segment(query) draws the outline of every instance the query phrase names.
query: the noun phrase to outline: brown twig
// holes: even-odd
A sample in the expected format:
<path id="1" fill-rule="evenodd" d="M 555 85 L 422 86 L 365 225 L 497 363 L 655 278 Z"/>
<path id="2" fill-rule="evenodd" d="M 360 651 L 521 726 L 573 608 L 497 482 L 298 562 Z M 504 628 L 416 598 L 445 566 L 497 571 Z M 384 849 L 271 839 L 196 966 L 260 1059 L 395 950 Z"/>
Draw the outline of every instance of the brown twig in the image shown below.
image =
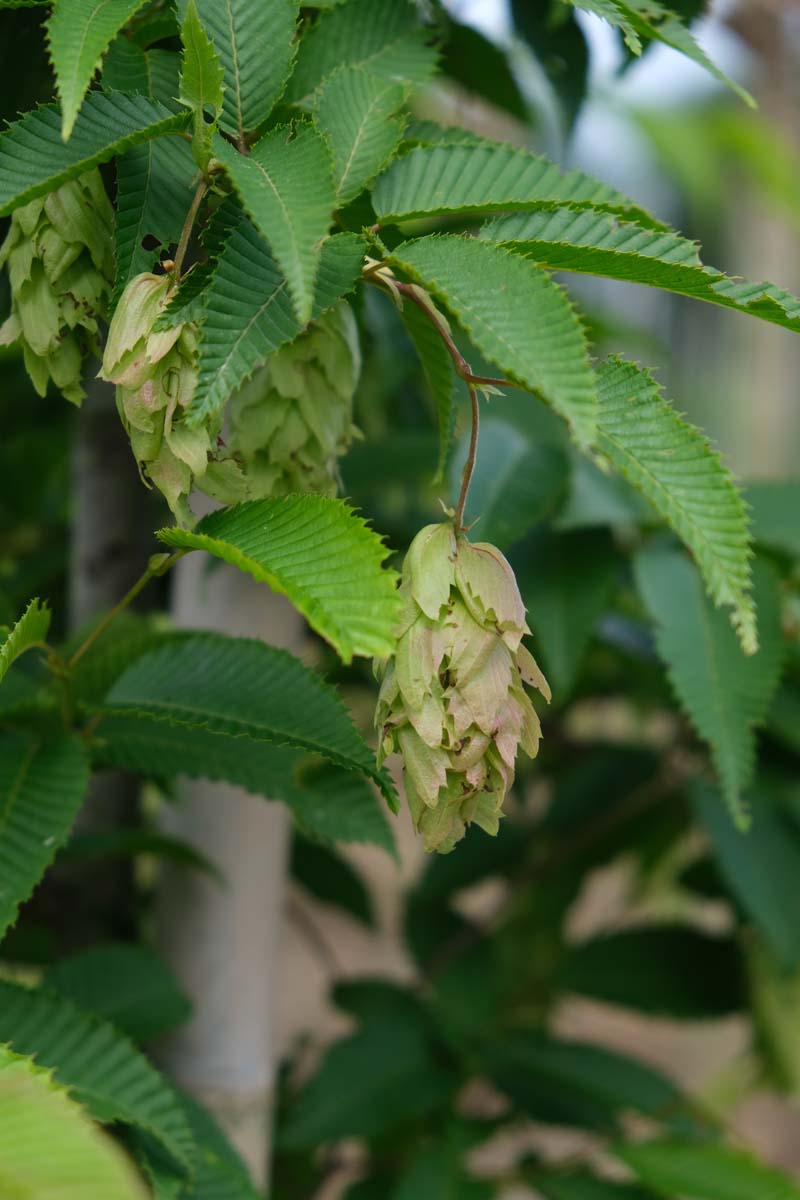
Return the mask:
<path id="1" fill-rule="evenodd" d="M 470 442 L 468 454 L 463 470 L 461 488 L 455 515 L 455 527 L 457 534 L 464 529 L 463 521 L 465 506 L 476 462 L 479 432 L 480 416 L 477 389 L 473 384 L 468 384 L 472 413 L 472 421 Z"/>
<path id="2" fill-rule="evenodd" d="M 419 294 L 415 286 L 401 281 L 392 280 L 392 285 L 403 297 L 408 299 L 420 309 L 434 326 L 442 339 L 452 359 L 457 375 L 468 384 L 476 387 L 489 386 L 519 388 L 519 385 L 507 379 L 477 376 L 472 371 L 469 363 L 459 350 L 448 328 L 432 307 L 426 304 Z"/>
<path id="3" fill-rule="evenodd" d="M 171 555 L 155 555 L 150 561 L 146 570 L 125 595 L 105 616 L 94 628 L 73 654 L 66 665 L 67 672 L 71 672 L 101 635 L 119 614 L 127 608 L 152 579 L 162 576 L 187 552 L 180 550 Z"/>
<path id="4" fill-rule="evenodd" d="M 183 264 L 198 211 L 208 189 L 208 184 L 204 178 L 198 185 L 181 232 L 172 270 L 176 281 L 180 281 Z"/>

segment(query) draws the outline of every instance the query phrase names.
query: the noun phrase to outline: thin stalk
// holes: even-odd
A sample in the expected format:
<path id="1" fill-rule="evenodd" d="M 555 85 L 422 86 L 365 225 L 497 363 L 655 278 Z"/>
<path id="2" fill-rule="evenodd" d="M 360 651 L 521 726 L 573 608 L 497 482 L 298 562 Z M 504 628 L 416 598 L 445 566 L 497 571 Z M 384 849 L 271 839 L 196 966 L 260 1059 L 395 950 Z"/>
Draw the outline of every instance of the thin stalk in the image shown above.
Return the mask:
<path id="1" fill-rule="evenodd" d="M 472 411 L 472 425 L 469 450 L 462 474 L 461 489 L 455 515 L 455 526 L 456 532 L 460 532 L 464 529 L 463 520 L 466 502 L 470 485 L 474 471 L 477 453 L 480 419 L 478 395 L 476 386 L 468 384 Z"/>
<path id="2" fill-rule="evenodd" d="M 458 349 L 452 336 L 443 321 L 432 308 L 425 304 L 412 285 L 399 281 L 393 281 L 392 285 L 405 298 L 411 300 L 427 317 L 434 326 L 442 339 L 452 359 L 457 375 L 469 385 L 519 388 L 519 385 L 507 379 L 477 376 L 472 371 L 470 365 Z"/>
<path id="3" fill-rule="evenodd" d="M 150 561 L 146 570 L 125 595 L 104 617 L 95 627 L 66 663 L 67 671 L 72 671 L 96 641 L 120 613 L 125 610 L 148 584 L 151 580 L 166 573 L 187 551 L 180 550 L 171 555 L 155 555 Z"/>
<path id="4" fill-rule="evenodd" d="M 208 184 L 204 179 L 198 185 L 181 232 L 172 270 L 175 280 L 180 280 L 183 265 L 197 213 L 208 189 Z"/>

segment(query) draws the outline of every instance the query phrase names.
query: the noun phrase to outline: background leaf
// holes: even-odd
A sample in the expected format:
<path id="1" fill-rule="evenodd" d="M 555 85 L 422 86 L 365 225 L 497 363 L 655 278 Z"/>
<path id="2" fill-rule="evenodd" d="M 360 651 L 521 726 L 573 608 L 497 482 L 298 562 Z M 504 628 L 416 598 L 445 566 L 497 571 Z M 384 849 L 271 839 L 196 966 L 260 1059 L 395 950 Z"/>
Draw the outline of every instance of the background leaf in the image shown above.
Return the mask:
<path id="1" fill-rule="evenodd" d="M 67 837 L 86 792 L 89 780 L 88 762 L 83 744 L 77 736 L 65 735 L 52 741 L 40 742 L 20 733 L 4 732 L 0 734 L 0 938 L 15 921 L 20 903 L 28 898 Z"/>
<path id="2" fill-rule="evenodd" d="M 605 530 L 589 532 L 581 530 L 562 534 L 539 534 L 515 556 L 519 584 L 528 612 L 527 619 L 537 639 L 537 656 L 544 664 L 545 672 L 557 699 L 565 699 L 574 688 L 590 639 L 610 601 L 620 568 L 620 561 L 610 534 Z"/>
<path id="3" fill-rule="evenodd" d="M 316 631 L 328 640 L 347 663 L 355 656 L 391 655 L 395 645 L 394 627 L 399 616 L 396 573 L 381 566 L 389 552 L 378 535 L 342 501 L 311 495 L 282 497 L 246 503 L 210 514 L 192 532 L 176 528 L 161 530 L 158 535 L 163 544 L 179 549 L 203 549 L 268 584 L 273 591 L 286 595 Z"/>
<path id="4" fill-rule="evenodd" d="M 582 328 L 564 292 L 540 268 L 495 246 L 454 235 L 436 235 L 401 244 L 394 252 L 390 262 L 412 275 L 415 281 L 430 289 L 446 303 L 482 354 L 531 391 L 538 392 L 569 423 L 579 444 L 591 444 L 595 431 L 595 388 Z"/>
<path id="5" fill-rule="evenodd" d="M 687 1104 L 677 1087 L 663 1075 L 636 1060 L 587 1043 L 552 1039 L 537 1031 L 517 1030 L 506 1035 L 488 1054 L 487 1068 L 494 1083 L 534 1120 L 604 1130 L 614 1130 L 624 1112 L 636 1111 L 670 1124 L 685 1125 L 688 1119 Z"/>
<path id="6" fill-rule="evenodd" d="M 143 5 L 146 0 L 55 0 L 47 26 L 49 52 L 55 75 L 57 93 L 61 103 L 63 140 L 67 141 L 71 135 L 81 103 L 100 64 L 102 56 L 117 33 Z"/>
<path id="7" fill-rule="evenodd" d="M 455 392 L 456 386 L 456 377 L 451 357 L 439 333 L 425 314 L 414 303 L 405 303 L 401 313 L 403 322 L 420 360 L 422 370 L 434 404 L 438 420 L 439 438 L 439 455 L 433 483 L 437 484 L 443 481 L 454 437 L 457 413 Z"/>
<path id="8" fill-rule="evenodd" d="M 756 1196 L 768 1200 L 800 1200 L 800 1187 L 786 1174 L 760 1162 L 753 1155 L 726 1146 L 665 1141 L 615 1147 L 615 1154 L 632 1169 L 639 1178 L 659 1194 L 672 1200 L 677 1194 L 690 1200 L 753 1200 Z"/>
<path id="9" fill-rule="evenodd" d="M 291 860 L 291 874 L 293 879 L 318 901 L 338 907 L 368 927 L 374 924 L 371 899 L 359 875 L 350 864 L 327 848 L 302 837 L 295 836 L 292 843 Z"/>
<path id="10" fill-rule="evenodd" d="M 779 680 L 783 654 L 776 578 L 767 564 L 758 563 L 754 578 L 761 633 L 760 649 L 756 655 L 744 656 L 729 625 L 704 594 L 698 571 L 680 550 L 656 544 L 639 553 L 634 560 L 636 582 L 646 606 L 656 624 L 656 642 L 678 700 L 702 738 L 707 742 L 726 798 L 736 818 L 742 820 L 742 793 L 750 781 L 754 765 L 755 731 L 764 720 Z"/>
<path id="11" fill-rule="evenodd" d="M 44 985 L 70 999 L 78 1006 L 99 1016 L 136 1041 L 145 1041 L 182 1023 L 190 1015 L 191 1005 L 180 990 L 174 977 L 155 954 L 145 947 L 120 943 L 94 946 L 52 964 L 43 975 Z"/>
<path id="12" fill-rule="evenodd" d="M 746 1008 L 747 998 L 741 953 L 734 939 L 713 936 L 689 925 L 669 924 L 643 926 L 600 935 L 572 947 L 558 974 L 558 987 L 599 1000 L 650 1013 L 684 1019 L 716 1018 Z"/>
<path id="13" fill-rule="evenodd" d="M 467 523 L 478 521 L 477 528 L 480 540 L 492 543 L 504 551 L 537 524 L 552 510 L 564 489 L 568 461 L 562 448 L 543 442 L 534 442 L 512 425 L 491 415 L 482 421 L 478 454 L 465 512 Z M 468 435 L 464 436 L 453 455 L 450 476 L 452 494 L 457 496 L 468 447 Z"/>
<path id="14" fill-rule="evenodd" d="M 779 808 L 769 794 L 758 790 L 753 793 L 752 824 L 745 835 L 733 827 L 715 789 L 698 780 L 692 787 L 691 795 L 694 807 L 710 839 L 714 860 L 725 883 L 746 917 L 752 920 L 767 941 L 783 971 L 795 970 L 800 964 L 800 902 L 793 882 L 800 867 L 800 839 L 797 828 Z"/>

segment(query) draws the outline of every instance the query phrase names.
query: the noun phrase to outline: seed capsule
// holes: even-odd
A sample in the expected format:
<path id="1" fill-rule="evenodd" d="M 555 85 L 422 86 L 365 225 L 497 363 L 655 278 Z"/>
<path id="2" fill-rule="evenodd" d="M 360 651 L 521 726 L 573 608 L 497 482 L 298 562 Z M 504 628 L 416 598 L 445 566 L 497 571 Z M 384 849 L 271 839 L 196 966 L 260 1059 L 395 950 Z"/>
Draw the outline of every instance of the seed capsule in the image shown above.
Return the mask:
<path id="1" fill-rule="evenodd" d="M 0 346 L 21 342 L 26 369 L 38 394 L 44 395 L 51 378 L 67 400 L 79 405 L 85 394 L 82 382 L 83 363 L 88 355 L 100 355 L 99 322 L 106 317 L 114 269 L 113 240 L 113 213 L 98 171 L 93 170 L 13 212 L 9 232 L 0 250 L 0 266 L 8 266 L 13 311 L 0 330 Z"/>
<path id="2" fill-rule="evenodd" d="M 549 702 L 551 690 L 529 651 L 521 643 L 528 632 L 524 606 L 510 565 L 497 549 L 487 543 L 471 543 L 448 522 L 423 528 L 413 540 L 405 560 L 400 591 L 404 602 L 395 657 L 385 666 L 376 715 L 380 738 L 379 759 L 398 751 L 403 757 L 406 792 L 414 823 L 429 851 L 449 852 L 463 836 L 472 822 L 496 835 L 505 797 L 513 782 L 518 748 L 534 757 L 538 750 L 541 724 L 523 685 L 535 686 Z"/>

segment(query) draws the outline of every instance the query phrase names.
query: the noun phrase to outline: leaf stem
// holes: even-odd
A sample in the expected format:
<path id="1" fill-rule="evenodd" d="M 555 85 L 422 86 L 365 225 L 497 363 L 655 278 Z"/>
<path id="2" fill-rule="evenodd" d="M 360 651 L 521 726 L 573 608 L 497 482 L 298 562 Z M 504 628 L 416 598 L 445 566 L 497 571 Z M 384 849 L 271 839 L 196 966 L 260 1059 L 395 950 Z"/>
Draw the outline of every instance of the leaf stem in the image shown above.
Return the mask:
<path id="1" fill-rule="evenodd" d="M 174 261 L 173 274 L 176 281 L 180 280 L 183 265 L 192 231 L 197 214 L 208 189 L 208 182 L 203 178 L 198 185 L 183 226 Z"/>
<path id="2" fill-rule="evenodd" d="M 160 554 L 152 556 L 145 571 L 125 595 L 105 616 L 95 627 L 77 649 L 66 664 L 67 672 L 72 671 L 100 636 L 107 629 L 117 616 L 127 608 L 151 580 L 166 573 L 187 551 L 181 549 L 170 555 Z"/>
<path id="3" fill-rule="evenodd" d="M 457 375 L 469 385 L 479 386 L 492 386 L 517 388 L 521 385 L 507 379 L 477 376 L 472 371 L 469 363 L 459 350 L 448 328 L 432 307 L 426 304 L 422 299 L 414 285 L 394 280 L 391 285 L 404 297 L 412 301 L 427 317 L 434 326 L 442 339 L 452 359 Z"/>
<path id="4" fill-rule="evenodd" d="M 480 417 L 478 395 L 476 386 L 472 382 L 468 385 L 472 411 L 472 425 L 469 449 L 462 475 L 461 489 L 455 515 L 455 525 L 456 533 L 460 533 L 464 529 L 463 520 L 465 507 L 470 485 L 474 471 L 476 461 L 479 433 Z"/>

